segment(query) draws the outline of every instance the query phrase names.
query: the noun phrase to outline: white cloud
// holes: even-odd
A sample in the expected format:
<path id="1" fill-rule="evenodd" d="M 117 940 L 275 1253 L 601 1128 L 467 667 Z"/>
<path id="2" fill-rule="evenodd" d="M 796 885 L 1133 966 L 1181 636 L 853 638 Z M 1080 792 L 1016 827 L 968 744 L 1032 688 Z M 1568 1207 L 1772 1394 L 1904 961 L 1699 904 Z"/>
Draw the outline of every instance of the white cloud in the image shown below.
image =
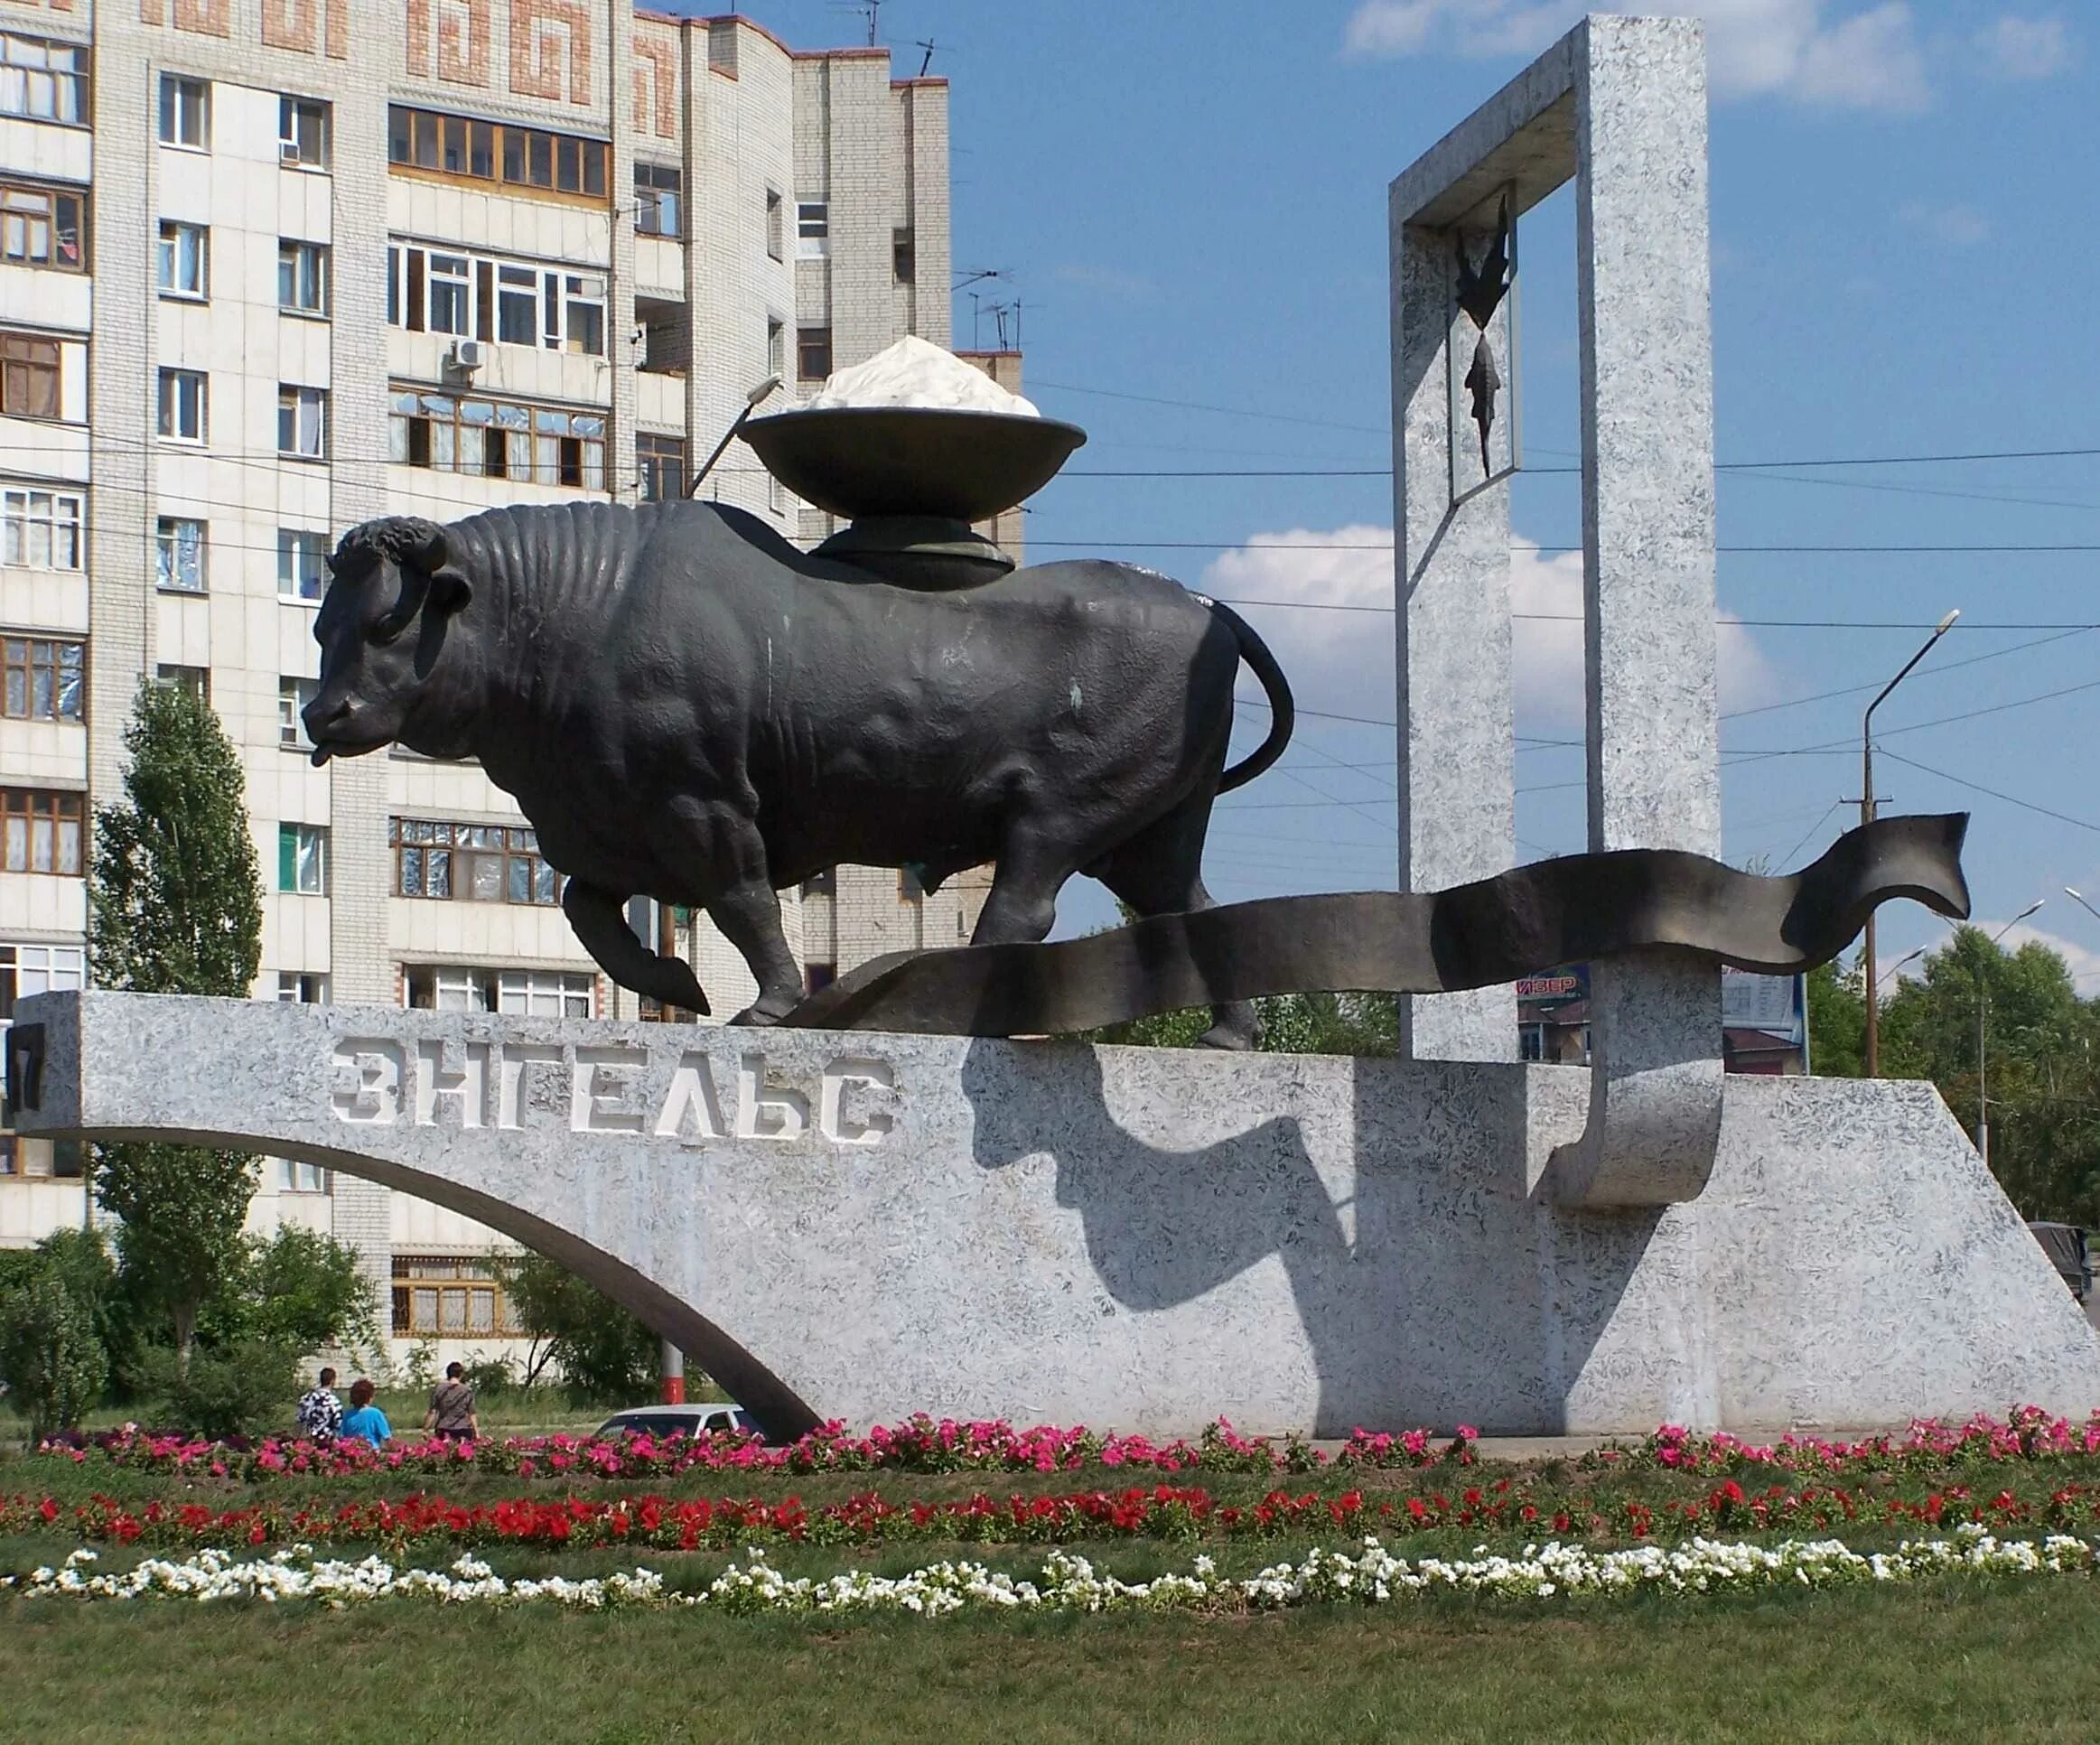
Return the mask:
<path id="1" fill-rule="evenodd" d="M 1975 33 L 1972 42 L 1987 71 L 2004 80 L 2044 79 L 2067 70 L 2073 59 L 2073 42 L 2068 27 L 2061 17 L 2027 18 L 2006 14 Z"/>
<path id="2" fill-rule="evenodd" d="M 1202 592 L 1232 601 L 1276 600 L 1311 605 L 1389 609 L 1393 603 L 1390 527 L 1360 524 L 1326 530 L 1299 528 L 1255 535 L 1244 546 L 1223 553 L 1206 568 L 1198 585 Z M 1545 555 L 1534 542 L 1517 539 L 1511 554 L 1510 603 L 1520 617 L 1513 626 L 1512 663 L 1519 732 L 1580 730 L 1583 716 L 1582 561 L 1577 553 Z M 1395 705 L 1394 625 L 1385 611 L 1251 609 L 1246 614 L 1276 654 L 1302 705 L 1340 714 L 1390 720 Z M 1718 635 L 1721 707 L 1741 707 L 1770 698 L 1770 667 L 1749 630 L 1724 615 Z"/>
<path id="3" fill-rule="evenodd" d="M 1678 0 L 1668 9 L 1704 18 L 1712 85 L 1717 96 L 1780 95 L 1819 107 L 1903 112 L 1923 109 L 1931 98 L 1925 61 L 1907 0 L 1894 0 L 1832 16 L 1825 0 Z M 1397 56 L 1446 45 L 1464 55 L 1534 54 L 1554 40 L 1588 11 L 1647 11 L 1647 5 L 1595 5 L 1581 0 L 1360 0 L 1343 30 L 1345 52 L 1361 56 Z"/>
<path id="4" fill-rule="evenodd" d="M 1976 246 L 1990 238 L 1991 229 L 1988 219 L 1974 208 L 1960 202 L 1941 203 L 1913 201 L 1904 203 L 1898 214 L 1900 222 L 1935 241 L 1949 247 L 1963 247 Z"/>

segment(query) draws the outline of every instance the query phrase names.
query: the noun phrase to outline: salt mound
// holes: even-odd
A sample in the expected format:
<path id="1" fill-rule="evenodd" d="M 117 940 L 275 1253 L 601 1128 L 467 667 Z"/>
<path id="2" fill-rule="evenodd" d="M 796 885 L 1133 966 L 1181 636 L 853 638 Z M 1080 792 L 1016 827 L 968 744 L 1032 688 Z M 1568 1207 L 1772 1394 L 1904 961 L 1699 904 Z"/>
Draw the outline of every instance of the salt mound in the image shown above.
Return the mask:
<path id="1" fill-rule="evenodd" d="M 1031 402 L 1002 387 L 987 375 L 947 350 L 910 334 L 860 365 L 833 373 L 807 405 L 808 408 L 896 407 L 961 410 L 1033 417 L 1041 415 Z"/>

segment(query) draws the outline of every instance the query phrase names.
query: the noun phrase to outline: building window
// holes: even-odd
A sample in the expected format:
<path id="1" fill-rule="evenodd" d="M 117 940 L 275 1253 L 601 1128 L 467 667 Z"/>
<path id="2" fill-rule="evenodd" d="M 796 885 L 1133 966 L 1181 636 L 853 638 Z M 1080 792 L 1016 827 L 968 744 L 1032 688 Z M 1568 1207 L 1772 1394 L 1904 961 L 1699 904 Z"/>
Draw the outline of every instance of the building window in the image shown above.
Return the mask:
<path id="1" fill-rule="evenodd" d="M 202 301 L 208 294 L 209 232 L 206 227 L 182 222 L 164 221 L 160 225 L 157 259 L 159 293 L 163 297 Z"/>
<path id="2" fill-rule="evenodd" d="M 636 228 L 639 234 L 675 238 L 682 235 L 682 171 L 677 167 L 637 162 L 634 166 L 637 203 Z"/>
<path id="3" fill-rule="evenodd" d="M 766 246 L 769 256 L 775 260 L 784 259 L 783 231 L 783 196 L 776 190 L 768 187 L 765 192 L 764 216 Z"/>
<path id="4" fill-rule="evenodd" d="M 805 200 L 798 201 L 798 258 L 822 259 L 828 257 L 828 201 L 822 200 Z"/>
<path id="5" fill-rule="evenodd" d="M 798 378 L 804 381 L 821 381 L 832 373 L 832 329 L 828 326 L 817 327 L 802 327 L 798 330 Z"/>
<path id="6" fill-rule="evenodd" d="M 485 1258 L 397 1255 L 393 1261 L 392 1330 L 396 1336 L 424 1338 L 490 1338 L 524 1332 L 501 1288 L 497 1268 Z"/>
<path id="7" fill-rule="evenodd" d="M 78 571 L 82 564 L 83 496 L 76 492 L 47 490 L 23 487 L 0 487 L 0 565 L 44 570 Z"/>
<path id="8" fill-rule="evenodd" d="M 388 247 L 387 322 L 405 329 L 597 356 L 604 355 L 606 281 L 603 276 L 466 253 L 441 252 L 397 242 Z"/>
<path id="9" fill-rule="evenodd" d="M 593 977 L 587 974 L 506 969 L 491 970 L 447 966 L 406 966 L 403 972 L 404 1005 L 416 1009 L 485 1011 L 514 1015 L 591 1017 Z"/>
<path id="10" fill-rule="evenodd" d="M 8 718 L 80 723 L 84 717 L 84 642 L 10 637 L 0 639 L 0 714 Z"/>
<path id="11" fill-rule="evenodd" d="M 62 416 L 62 351 L 60 341 L 33 335 L 9 333 L 0 335 L 0 414 L 31 419 L 57 420 Z"/>
<path id="12" fill-rule="evenodd" d="M 86 193 L 77 191 L 10 182 L 0 184 L 0 261 L 35 267 L 78 272 L 85 269 Z"/>
<path id="13" fill-rule="evenodd" d="M 898 898 L 901 902 L 917 902 L 923 900 L 925 893 L 919 873 L 911 866 L 898 870 Z"/>
<path id="14" fill-rule="evenodd" d="M 663 502 L 686 495 L 686 445 L 684 438 L 641 431 L 636 438 L 641 500 Z"/>
<path id="15" fill-rule="evenodd" d="M 278 843 L 278 890 L 283 892 L 320 896 L 327 894 L 327 852 L 328 832 L 324 827 L 303 824 L 280 823 Z"/>
<path id="16" fill-rule="evenodd" d="M 277 530 L 277 571 L 278 591 L 280 599 L 308 602 L 319 602 L 325 591 L 328 572 L 326 535 L 318 531 L 281 528 Z"/>
<path id="17" fill-rule="evenodd" d="M 318 461 L 325 457 L 326 392 L 317 388 L 285 385 L 279 387 L 276 449 L 281 456 Z"/>
<path id="18" fill-rule="evenodd" d="M 0 788 L 0 871 L 70 876 L 81 875 L 84 820 L 83 798 L 79 793 Z"/>
<path id="19" fill-rule="evenodd" d="M 156 546 L 156 586 L 163 591 L 201 594 L 206 589 L 206 524 L 201 520 L 174 518 L 159 518 L 157 525 Z"/>
<path id="20" fill-rule="evenodd" d="M 785 373 L 785 324 L 778 319 L 769 318 L 767 325 L 767 369 L 769 374 L 780 375 Z"/>
<path id="21" fill-rule="evenodd" d="M 804 966 L 805 993 L 812 994 L 832 984 L 836 979 L 835 965 L 813 960 Z"/>
<path id="22" fill-rule="evenodd" d="M 893 275 L 897 283 L 909 285 L 915 283 L 916 274 L 915 233 L 910 227 L 893 229 L 892 238 Z"/>
<path id="23" fill-rule="evenodd" d="M 85 984 L 85 948 L 80 947 L 0 943 L 0 1038 L 14 1019 L 17 1001 L 48 992 L 80 990 Z M 0 1177 L 79 1179 L 82 1173 L 83 1149 L 78 1141 L 46 1142 L 19 1139 L 5 1131 L 8 1112 L 0 1101 Z"/>
<path id="24" fill-rule="evenodd" d="M 602 413 L 584 413 L 398 388 L 392 397 L 389 457 L 399 464 L 540 484 L 603 490 L 606 418 Z"/>
<path id="25" fill-rule="evenodd" d="M 805 899 L 814 897 L 835 898 L 836 893 L 836 869 L 831 867 L 802 882 L 799 893 Z"/>
<path id="26" fill-rule="evenodd" d="M 210 704 L 210 673 L 207 667 L 163 663 L 156 667 L 154 683 L 163 688 L 181 690 L 202 704 Z"/>
<path id="27" fill-rule="evenodd" d="M 515 126 L 481 121 L 396 105 L 389 107 L 388 156 L 394 169 L 499 183 L 509 189 L 603 200 L 609 195 L 607 143 Z"/>
<path id="28" fill-rule="evenodd" d="M 303 168 L 326 168 L 329 161 L 330 106 L 319 100 L 284 96 L 280 100 L 280 163 Z"/>
<path id="29" fill-rule="evenodd" d="M 305 314 L 325 315 L 328 304 L 328 249 L 324 244 L 281 239 L 278 253 L 278 298 L 281 310 Z"/>
<path id="30" fill-rule="evenodd" d="M 277 998 L 280 1003 L 324 1004 L 330 1003 L 327 975 L 303 972 L 280 972 L 278 977 Z"/>
<path id="31" fill-rule="evenodd" d="M 0 32 L 0 115 L 79 126 L 87 123 L 87 71 L 89 51 L 86 47 Z"/>
<path id="32" fill-rule="evenodd" d="M 560 902 L 562 878 L 539 854 L 536 833 L 529 829 L 396 817 L 390 820 L 389 841 L 396 854 L 396 893 L 404 897 L 551 906 Z"/>
<path id="33" fill-rule="evenodd" d="M 163 368 L 159 372 L 158 434 L 164 440 L 201 443 L 205 440 L 207 425 L 207 379 L 203 371 Z"/>
<path id="34" fill-rule="evenodd" d="M 210 145 L 210 89 L 209 81 L 163 71 L 159 79 L 159 138 L 162 144 L 208 152 Z"/>
<path id="35" fill-rule="evenodd" d="M 304 727 L 303 712 L 317 695 L 319 680 L 301 677 L 281 677 L 279 697 L 280 744 L 286 748 L 310 751 L 313 747 Z"/>
<path id="36" fill-rule="evenodd" d="M 273 1184 L 278 1193 L 326 1193 L 330 1191 L 329 1172 L 318 1164 L 279 1157 L 271 1159 Z"/>

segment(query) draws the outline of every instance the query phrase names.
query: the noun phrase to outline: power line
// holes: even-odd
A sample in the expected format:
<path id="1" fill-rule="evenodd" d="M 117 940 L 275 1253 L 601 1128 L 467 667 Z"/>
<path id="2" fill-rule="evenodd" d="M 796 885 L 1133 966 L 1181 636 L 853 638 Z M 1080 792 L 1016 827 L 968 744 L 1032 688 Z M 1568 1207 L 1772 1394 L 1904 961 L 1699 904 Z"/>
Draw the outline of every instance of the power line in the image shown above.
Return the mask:
<path id="1" fill-rule="evenodd" d="M 2100 824 L 2067 815 L 1923 763 L 1897 752 L 1890 751 L 1884 754 L 1893 761 L 1964 788 L 1969 789 L 1997 799 L 2093 833 L 2100 834 Z"/>

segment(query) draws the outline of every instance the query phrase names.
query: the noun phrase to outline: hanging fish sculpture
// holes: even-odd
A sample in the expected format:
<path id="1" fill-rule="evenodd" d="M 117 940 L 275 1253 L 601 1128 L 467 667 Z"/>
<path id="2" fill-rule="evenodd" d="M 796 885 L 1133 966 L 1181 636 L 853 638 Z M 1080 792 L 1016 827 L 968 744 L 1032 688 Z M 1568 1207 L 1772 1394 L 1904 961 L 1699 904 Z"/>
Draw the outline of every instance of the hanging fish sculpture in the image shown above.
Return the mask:
<path id="1" fill-rule="evenodd" d="M 1458 303 L 1479 331 L 1473 359 L 1462 384 L 1471 396 L 1471 416 L 1479 431 L 1484 475 L 1493 476 L 1489 454 L 1489 436 L 1494 422 L 1497 398 L 1503 383 L 1487 338 L 1487 330 L 1510 285 L 1510 216 L 1507 195 L 1499 203 L 1497 232 L 1489 251 L 1477 271 L 1471 264 L 1462 233 L 1454 236 L 1458 271 Z"/>

